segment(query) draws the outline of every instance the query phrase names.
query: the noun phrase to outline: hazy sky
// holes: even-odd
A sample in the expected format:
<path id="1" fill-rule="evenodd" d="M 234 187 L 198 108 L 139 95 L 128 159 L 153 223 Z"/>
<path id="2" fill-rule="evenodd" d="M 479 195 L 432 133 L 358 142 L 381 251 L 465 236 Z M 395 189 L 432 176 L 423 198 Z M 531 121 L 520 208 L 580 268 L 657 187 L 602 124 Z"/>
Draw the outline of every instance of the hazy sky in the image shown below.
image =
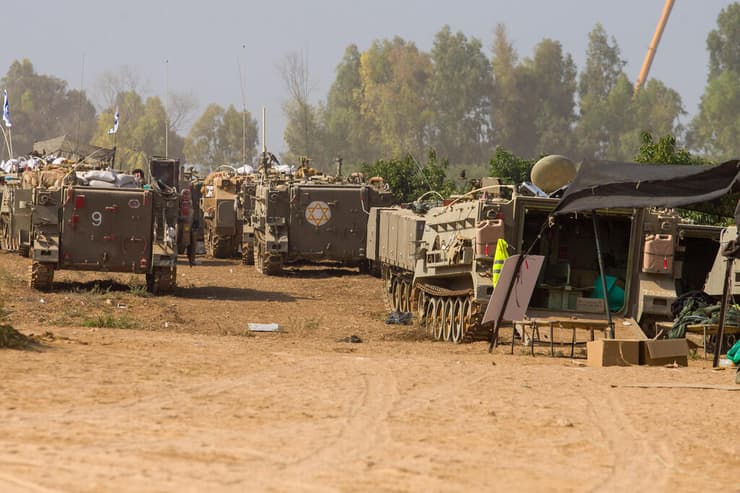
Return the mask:
<path id="1" fill-rule="evenodd" d="M 345 48 L 354 42 L 364 52 L 374 40 L 398 36 L 416 43 L 421 50 L 430 51 L 435 34 L 445 25 L 481 40 L 489 57 L 495 25 L 504 23 L 520 57 L 531 56 L 534 46 L 546 36 L 561 42 L 581 70 L 584 64 L 587 36 L 598 21 L 618 42 L 630 79 L 636 79 L 664 4 L 664 0 L 486 0 L 425 1 L 409 0 L 372 0 L 364 2 L 341 0 L 289 0 L 188 2 L 127 0 L 119 1 L 3 1 L 1 17 L 0 73 L 4 75 L 13 59 L 29 58 L 38 73 L 61 77 L 73 88 L 82 87 L 92 93 L 93 82 L 105 70 L 132 64 L 148 82 L 151 93 L 163 96 L 166 90 L 194 92 L 200 104 L 196 116 L 210 103 L 242 105 L 238 62 L 243 66 L 248 110 L 259 120 L 262 106 L 267 107 L 267 144 L 272 151 L 282 151 L 285 120 L 280 109 L 286 93 L 277 67 L 289 52 L 302 52 L 308 61 L 314 101 L 325 98 Z M 689 116 L 695 113 L 706 82 L 707 66 L 706 35 L 716 27 L 717 14 L 731 2 L 724 0 L 677 0 L 650 73 L 680 93 Z"/>

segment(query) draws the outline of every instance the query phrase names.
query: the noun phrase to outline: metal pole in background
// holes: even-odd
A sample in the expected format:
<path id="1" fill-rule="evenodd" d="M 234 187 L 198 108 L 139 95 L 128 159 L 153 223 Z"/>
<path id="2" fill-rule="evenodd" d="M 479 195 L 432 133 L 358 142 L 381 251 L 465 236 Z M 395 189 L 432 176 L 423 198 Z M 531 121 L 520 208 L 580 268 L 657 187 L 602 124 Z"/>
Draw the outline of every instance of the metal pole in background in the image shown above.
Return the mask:
<path id="1" fill-rule="evenodd" d="M 606 318 L 609 330 L 609 339 L 615 339 L 615 330 L 608 301 L 608 295 L 606 283 L 606 279 L 600 241 L 598 219 L 596 211 L 592 210 L 592 218 L 597 255 L 599 269 L 604 300 Z"/>
<path id="2" fill-rule="evenodd" d="M 238 56 L 237 61 L 239 73 L 240 83 L 240 89 L 242 101 L 243 108 L 242 115 L 242 164 L 247 165 L 246 158 L 246 116 L 247 110 L 246 103 L 246 99 L 245 92 L 246 94 L 245 83 L 244 78 L 242 72 L 241 63 Z M 247 45 L 243 44 L 242 48 L 245 50 Z"/>
<path id="3" fill-rule="evenodd" d="M 169 126 L 168 103 L 168 60 L 165 60 L 165 99 L 164 103 L 165 109 L 165 160 L 168 158 L 168 142 Z"/>
<path id="4" fill-rule="evenodd" d="M 718 327 L 714 349 L 713 360 L 713 367 L 718 367 L 724 336 L 725 321 L 727 312 L 728 301 L 731 296 L 731 291 L 730 287 L 732 280 L 732 274 L 734 261 L 734 257 L 728 257 L 726 261 L 726 266 L 719 318 L 718 323 Z M 707 344 L 705 340 L 703 344 Z"/>

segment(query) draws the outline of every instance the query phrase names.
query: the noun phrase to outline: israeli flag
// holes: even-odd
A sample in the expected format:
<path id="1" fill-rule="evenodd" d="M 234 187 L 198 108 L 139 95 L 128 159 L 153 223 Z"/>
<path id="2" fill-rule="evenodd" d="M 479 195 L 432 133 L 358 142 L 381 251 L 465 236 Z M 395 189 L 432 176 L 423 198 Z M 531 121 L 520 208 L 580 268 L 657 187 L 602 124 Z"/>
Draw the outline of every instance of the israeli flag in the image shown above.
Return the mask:
<path id="1" fill-rule="evenodd" d="M 116 134 L 118 129 L 119 121 L 119 112 L 117 109 L 114 116 L 114 123 L 113 127 L 108 130 L 108 134 Z"/>
<path id="2" fill-rule="evenodd" d="M 3 119 L 7 128 L 12 127 L 12 124 L 10 119 L 10 115 L 8 97 L 7 90 L 4 90 L 3 116 Z"/>

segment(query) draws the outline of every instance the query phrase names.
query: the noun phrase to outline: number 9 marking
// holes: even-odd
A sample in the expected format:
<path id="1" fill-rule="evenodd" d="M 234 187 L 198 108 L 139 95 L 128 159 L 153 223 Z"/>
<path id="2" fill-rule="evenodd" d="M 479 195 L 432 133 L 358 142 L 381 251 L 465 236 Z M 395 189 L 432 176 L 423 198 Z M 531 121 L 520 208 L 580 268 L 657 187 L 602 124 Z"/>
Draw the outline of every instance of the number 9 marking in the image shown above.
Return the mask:
<path id="1" fill-rule="evenodd" d="M 101 225 L 102 223 L 102 216 L 101 212 L 97 211 L 94 211 L 91 215 L 92 225 L 97 227 Z"/>

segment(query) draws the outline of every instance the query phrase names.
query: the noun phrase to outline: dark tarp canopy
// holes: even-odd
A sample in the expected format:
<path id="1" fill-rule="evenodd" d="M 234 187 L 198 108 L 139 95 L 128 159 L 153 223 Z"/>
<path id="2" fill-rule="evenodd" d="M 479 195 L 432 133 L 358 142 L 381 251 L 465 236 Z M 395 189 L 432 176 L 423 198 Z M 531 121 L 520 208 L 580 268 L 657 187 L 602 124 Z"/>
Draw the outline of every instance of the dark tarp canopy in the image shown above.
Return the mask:
<path id="1" fill-rule="evenodd" d="M 584 161 L 552 214 L 561 214 L 611 208 L 676 207 L 688 207 L 693 209 L 732 217 L 736 201 L 731 201 L 729 210 L 716 211 L 716 207 L 701 207 L 701 205 L 740 190 L 740 160 L 731 160 L 719 165 L 712 166 L 700 165 L 674 165 L 629 163 L 606 161 Z"/>

